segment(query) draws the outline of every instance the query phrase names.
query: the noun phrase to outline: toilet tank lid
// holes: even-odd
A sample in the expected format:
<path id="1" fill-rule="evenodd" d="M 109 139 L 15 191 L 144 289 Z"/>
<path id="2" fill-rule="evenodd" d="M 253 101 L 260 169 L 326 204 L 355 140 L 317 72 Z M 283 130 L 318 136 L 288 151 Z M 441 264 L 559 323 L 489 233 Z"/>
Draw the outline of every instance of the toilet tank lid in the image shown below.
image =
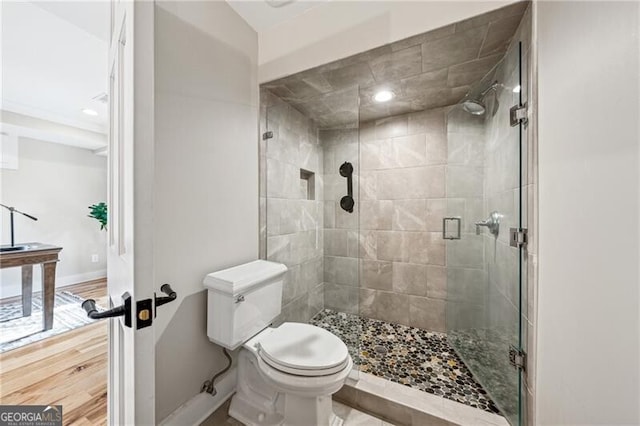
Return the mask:
<path id="1" fill-rule="evenodd" d="M 245 291 L 268 280 L 281 276 L 287 271 L 287 267 L 283 264 L 264 260 L 256 260 L 254 261 L 211 273 L 206 276 L 203 282 L 205 286 L 209 289 L 223 293 L 235 295 Z"/>

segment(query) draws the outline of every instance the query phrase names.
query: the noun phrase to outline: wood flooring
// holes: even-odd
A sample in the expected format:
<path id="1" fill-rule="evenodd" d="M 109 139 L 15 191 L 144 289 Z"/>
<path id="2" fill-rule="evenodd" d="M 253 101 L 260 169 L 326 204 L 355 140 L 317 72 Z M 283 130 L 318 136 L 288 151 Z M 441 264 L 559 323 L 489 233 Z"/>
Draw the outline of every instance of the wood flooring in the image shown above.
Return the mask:
<path id="1" fill-rule="evenodd" d="M 63 419 L 65 425 L 105 425 L 107 417 L 107 322 L 103 320 L 71 331 L 0 354 L 0 405 L 13 404 L 63 405 Z M 101 306 L 108 307 L 107 298 L 106 280 L 102 279 L 63 288 L 84 298 L 93 298 Z"/>

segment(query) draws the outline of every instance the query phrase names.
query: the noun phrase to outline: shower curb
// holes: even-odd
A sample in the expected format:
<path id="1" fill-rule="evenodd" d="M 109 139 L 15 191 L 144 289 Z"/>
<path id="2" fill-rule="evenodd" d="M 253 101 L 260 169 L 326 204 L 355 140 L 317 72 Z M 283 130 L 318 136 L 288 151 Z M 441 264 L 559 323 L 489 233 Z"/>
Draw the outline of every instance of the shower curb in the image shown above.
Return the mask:
<path id="1" fill-rule="evenodd" d="M 334 399 L 344 404 L 392 423 L 399 426 L 444 426 L 461 425 L 510 426 L 504 417 L 437 396 L 368 374 L 360 372 L 357 379 L 349 378 L 343 387 L 334 395 Z"/>

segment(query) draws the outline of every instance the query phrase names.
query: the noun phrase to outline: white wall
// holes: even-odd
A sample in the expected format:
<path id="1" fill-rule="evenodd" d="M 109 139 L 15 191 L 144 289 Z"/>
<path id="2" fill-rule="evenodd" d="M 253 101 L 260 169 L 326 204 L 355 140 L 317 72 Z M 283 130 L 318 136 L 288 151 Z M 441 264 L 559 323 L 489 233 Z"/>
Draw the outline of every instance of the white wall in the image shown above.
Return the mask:
<path id="1" fill-rule="evenodd" d="M 199 391 L 203 382 L 226 365 L 220 347 L 208 341 L 206 333 L 206 294 L 202 282 L 207 273 L 256 259 L 258 255 L 258 125 L 257 34 L 224 2 L 175 2 L 156 2 L 155 15 L 155 122 L 154 268 L 157 284 L 170 283 L 179 296 L 178 301 L 161 307 L 162 312 L 156 319 L 156 421 L 160 421 Z"/>
<path id="2" fill-rule="evenodd" d="M 15 215 L 16 242 L 39 242 L 53 244 L 63 247 L 56 273 L 58 287 L 106 276 L 106 231 L 100 231 L 99 222 L 87 216 L 89 212 L 88 206 L 106 200 L 107 179 L 106 158 L 94 155 L 90 150 L 19 137 L 18 148 L 19 170 L 0 170 L 1 188 L 0 203 L 15 207 L 38 218 L 35 222 L 20 215 Z M 2 269 L 1 275 L 0 298 L 9 297 L 21 294 L 20 268 Z M 9 212 L 2 208 L 2 244 L 10 244 Z M 34 291 L 41 290 L 40 267 L 34 269 Z M 99 254 L 99 263 L 91 263 L 91 254 Z"/>
<path id="3" fill-rule="evenodd" d="M 639 108 L 639 4 L 635 2 L 539 2 L 537 23 L 539 60 L 539 260 L 537 396 L 536 418 L 539 425 L 571 424 L 640 424 L 639 273 L 640 253 Z"/>
<path id="4" fill-rule="evenodd" d="M 266 82 L 361 52 L 450 24 L 516 2 L 503 0 L 491 1 L 444 1 L 331 1 L 315 7 L 298 16 L 259 33 L 260 58 L 259 82 Z"/>

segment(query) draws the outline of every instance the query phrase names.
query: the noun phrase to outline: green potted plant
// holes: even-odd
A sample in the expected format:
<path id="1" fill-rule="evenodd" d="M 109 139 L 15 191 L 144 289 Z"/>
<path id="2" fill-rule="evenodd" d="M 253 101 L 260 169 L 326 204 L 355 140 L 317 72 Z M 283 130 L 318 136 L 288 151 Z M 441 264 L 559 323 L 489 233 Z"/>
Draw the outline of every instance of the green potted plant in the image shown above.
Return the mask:
<path id="1" fill-rule="evenodd" d="M 101 203 L 94 204 L 88 207 L 91 213 L 87 216 L 98 220 L 100 223 L 100 230 L 107 230 L 107 204 L 103 202 L 99 202 Z"/>

